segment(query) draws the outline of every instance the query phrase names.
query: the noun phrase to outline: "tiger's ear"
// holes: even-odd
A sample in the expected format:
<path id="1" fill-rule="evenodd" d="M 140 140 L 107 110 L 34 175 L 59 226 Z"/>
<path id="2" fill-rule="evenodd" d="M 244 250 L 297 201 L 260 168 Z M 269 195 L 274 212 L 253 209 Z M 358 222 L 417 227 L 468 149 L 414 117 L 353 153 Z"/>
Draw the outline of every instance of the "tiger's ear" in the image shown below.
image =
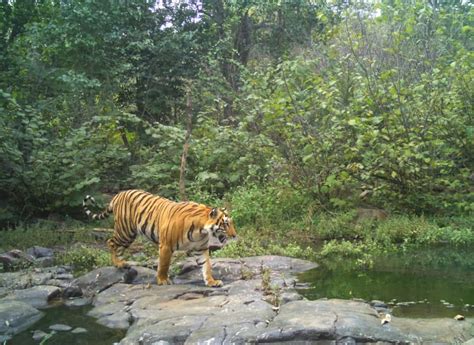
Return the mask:
<path id="1" fill-rule="evenodd" d="M 218 213 L 218 209 L 217 208 L 213 208 L 210 213 L 210 215 L 209 213 L 210 218 L 214 219 L 217 218 Z"/>

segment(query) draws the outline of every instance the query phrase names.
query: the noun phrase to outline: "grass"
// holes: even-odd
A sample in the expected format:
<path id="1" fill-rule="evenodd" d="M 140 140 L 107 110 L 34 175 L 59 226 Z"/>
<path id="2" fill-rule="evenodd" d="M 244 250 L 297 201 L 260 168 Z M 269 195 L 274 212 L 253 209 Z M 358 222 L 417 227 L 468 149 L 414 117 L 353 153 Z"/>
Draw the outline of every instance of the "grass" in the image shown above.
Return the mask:
<path id="1" fill-rule="evenodd" d="M 21 225 L 13 230 L 6 230 L 0 231 L 0 246 L 3 251 L 14 249 L 25 249 L 33 246 L 54 247 L 66 247 L 76 243 L 97 243 L 97 239 L 93 231 L 94 225 L 76 221 L 56 222 L 45 220 L 37 220 L 36 222 L 28 225 Z"/>
<path id="2" fill-rule="evenodd" d="M 335 213 L 306 213 L 300 218 L 293 215 L 293 220 L 272 218 L 264 212 L 258 216 L 258 223 L 252 223 L 252 217 L 246 217 L 244 210 L 237 210 L 235 219 L 237 224 L 238 239 L 230 242 L 222 250 L 212 253 L 212 257 L 239 257 L 263 255 L 282 255 L 315 261 L 333 257 L 348 258 L 361 267 L 372 267 L 374 257 L 384 253 L 416 248 L 443 246 L 462 247 L 474 245 L 474 216 L 441 218 L 407 215 L 392 215 L 385 220 L 365 219 L 357 219 L 355 211 Z M 63 249 L 63 253 L 57 256 L 57 264 L 74 265 L 79 273 L 101 266 L 110 265 L 110 255 L 105 245 L 105 239 L 97 239 L 94 235 L 93 226 L 71 221 L 64 223 L 39 221 L 34 224 L 9 231 L 0 231 L 0 243 L 3 251 L 15 248 L 24 249 L 35 245 Z M 156 247 L 148 241 L 138 238 L 126 254 L 125 259 L 148 263 L 157 257 Z"/>
<path id="3" fill-rule="evenodd" d="M 65 251 L 59 253 L 55 258 L 56 264 L 69 265 L 74 268 L 74 274 L 78 276 L 88 272 L 96 268 L 112 265 L 110 253 L 109 251 L 104 249 L 91 247 L 80 244 L 72 247 Z"/>

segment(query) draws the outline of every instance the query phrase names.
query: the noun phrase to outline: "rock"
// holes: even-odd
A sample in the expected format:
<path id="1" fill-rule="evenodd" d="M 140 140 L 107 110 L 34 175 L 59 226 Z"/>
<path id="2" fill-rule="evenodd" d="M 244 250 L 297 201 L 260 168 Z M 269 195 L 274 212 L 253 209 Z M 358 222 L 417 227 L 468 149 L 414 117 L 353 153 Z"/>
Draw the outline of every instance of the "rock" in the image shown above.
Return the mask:
<path id="1" fill-rule="evenodd" d="M 54 275 L 54 278 L 58 280 L 73 280 L 74 278 L 74 276 L 70 273 L 59 273 Z"/>
<path id="2" fill-rule="evenodd" d="M 7 336 L 14 335 L 26 329 L 42 318 L 44 314 L 28 304 L 20 301 L 2 299 L 0 303 L 0 335 Z"/>
<path id="3" fill-rule="evenodd" d="M 474 338 L 471 338 L 471 339 L 463 343 L 463 345 L 474 345 Z"/>
<path id="4" fill-rule="evenodd" d="M 34 262 L 34 265 L 37 267 L 50 267 L 54 265 L 55 264 L 55 260 L 54 257 L 39 257 L 41 258 L 37 258 Z"/>
<path id="5" fill-rule="evenodd" d="M 122 282 L 125 274 L 128 281 L 128 269 L 118 269 L 114 267 L 103 267 L 92 271 L 74 280 L 72 284 L 80 287 L 83 291 L 84 295 L 91 296 L 104 290 L 115 284 L 115 283 Z"/>
<path id="6" fill-rule="evenodd" d="M 74 329 L 71 332 L 71 333 L 76 334 L 84 333 L 88 332 L 87 329 L 80 327 L 78 327 Z"/>
<path id="7" fill-rule="evenodd" d="M 53 257 L 54 255 L 54 253 L 52 249 L 39 246 L 35 246 L 28 248 L 26 251 L 26 253 L 36 258 Z"/>
<path id="8" fill-rule="evenodd" d="M 138 267 L 133 267 L 133 268 L 137 273 L 136 277 L 132 280 L 133 284 L 156 284 L 156 277 L 157 273 L 156 270 L 145 267 L 137 266 Z"/>
<path id="9" fill-rule="evenodd" d="M 398 318 L 392 316 L 392 321 L 389 325 L 394 328 L 397 327 L 404 333 L 413 335 L 423 344 L 427 343 L 448 344 L 459 343 L 459 339 L 469 339 L 472 335 L 472 331 L 474 328 L 474 320 L 470 319 L 460 322 L 450 318 L 430 319 L 420 319 Z"/>
<path id="10" fill-rule="evenodd" d="M 375 308 L 387 309 L 388 307 L 388 306 L 385 302 L 377 300 L 372 300 L 370 303 L 371 306 Z"/>
<path id="11" fill-rule="evenodd" d="M 56 324 L 49 326 L 49 329 L 56 331 L 69 331 L 73 328 L 71 326 L 64 324 Z"/>
<path id="12" fill-rule="evenodd" d="M 126 271 L 122 278 L 123 282 L 127 284 L 131 284 L 134 281 L 138 274 L 137 270 L 132 267 L 127 270 Z"/>
<path id="13" fill-rule="evenodd" d="M 31 304 L 33 307 L 40 308 L 48 306 L 48 302 L 57 297 L 59 297 L 61 291 L 58 287 L 54 286 L 43 285 L 39 285 L 31 288 L 20 290 L 15 290 L 5 297 L 4 300 L 16 300 Z"/>
<path id="14" fill-rule="evenodd" d="M 9 289 L 22 289 L 27 288 L 38 285 L 57 285 L 49 281 L 58 282 L 58 284 L 70 284 L 66 279 L 60 283 L 61 280 L 55 279 L 55 276 L 66 273 L 70 271 L 70 267 L 64 267 L 58 266 L 60 267 L 36 268 L 32 270 L 28 270 L 16 272 L 9 272 L 0 274 L 0 286 Z"/>
<path id="15" fill-rule="evenodd" d="M 328 299 L 313 301 L 304 300 L 294 290 L 296 274 L 314 267 L 314 264 L 291 258 L 264 256 L 238 260 L 222 259 L 213 260 L 214 277 L 225 280 L 224 287 L 217 289 L 203 286 L 201 268 L 193 264 L 184 264 L 183 272 L 174 278 L 175 285 L 157 287 L 155 283 L 156 271 L 137 266 L 130 270 L 120 270 L 111 267 L 99 269 L 75 280 L 69 287 L 79 286 L 82 290 L 88 289 L 89 297 L 67 300 L 65 305 L 75 305 L 76 301 L 92 302 L 93 306 L 88 315 L 95 317 L 98 323 L 111 328 L 128 329 L 127 334 L 120 344 L 171 344 L 220 343 L 224 344 L 261 343 L 329 344 L 390 343 L 452 343 L 471 338 L 474 320 L 469 318 L 461 322 L 450 319 L 409 319 L 393 317 L 390 323 L 382 325 L 378 310 L 387 306 L 378 300 L 370 302 Z M 262 290 L 262 266 L 270 268 L 271 286 L 277 286 L 275 292 L 281 303 L 276 306 L 263 300 L 275 300 L 275 296 Z M 52 268 L 50 280 L 62 281 L 54 277 L 68 272 Z M 18 302 L 3 299 L 0 304 Z M 10 334 L 0 332 L 0 336 L 9 338 Z M 46 273 L 41 269 L 33 274 Z M 242 274 L 243 270 L 250 274 Z"/>
<path id="16" fill-rule="evenodd" d="M 130 314 L 124 311 L 119 311 L 119 312 L 99 318 L 97 321 L 98 323 L 110 328 L 119 329 L 128 329 L 132 320 L 132 318 Z"/>
<path id="17" fill-rule="evenodd" d="M 273 274 L 274 278 L 279 277 L 283 274 L 287 277 L 294 274 L 318 267 L 318 265 L 314 263 L 299 259 L 276 256 L 268 255 L 270 256 L 258 256 L 235 260 L 218 258 L 211 260 L 213 275 L 216 279 L 220 279 L 224 281 L 233 281 L 241 279 L 244 272 L 248 275 L 254 276 L 260 274 L 262 265 L 269 268 Z M 194 262 L 191 260 L 186 260 L 182 265 L 180 274 L 173 280 L 177 284 L 185 284 L 189 283 L 194 284 L 202 284 L 202 273 L 194 258 Z M 284 280 L 280 278 L 280 284 L 287 284 Z"/>
<path id="18" fill-rule="evenodd" d="M 113 302 L 115 303 L 102 304 L 102 305 L 92 309 L 86 314 L 93 317 L 100 318 L 118 313 L 124 310 L 125 306 L 125 304 L 120 302 Z"/>
<path id="19" fill-rule="evenodd" d="M 78 307 L 87 305 L 92 303 L 92 302 L 91 298 L 85 297 L 87 298 L 77 298 L 69 299 L 64 302 L 65 305 L 69 307 Z"/>
<path id="20" fill-rule="evenodd" d="M 0 335 L 0 343 L 2 343 L 2 344 L 7 342 L 7 341 L 11 339 L 11 336 L 4 335 Z"/>
<path id="21" fill-rule="evenodd" d="M 62 297 L 64 298 L 81 297 L 83 294 L 82 289 L 78 286 L 69 286 L 65 288 L 62 293 Z"/>
<path id="22" fill-rule="evenodd" d="M 26 254 L 19 250 L 12 250 L 2 254 L 0 254 L 0 263 L 3 264 L 3 269 L 6 271 L 10 271 L 31 266 L 34 261 L 34 257 L 30 255 Z"/>
<path id="23" fill-rule="evenodd" d="M 44 337 L 48 335 L 48 333 L 46 333 L 40 330 L 35 330 L 33 333 L 33 337 L 32 335 L 33 340 L 38 341 L 42 340 Z"/>
<path id="24" fill-rule="evenodd" d="M 301 295 L 296 292 L 285 292 L 281 294 L 280 298 L 280 302 L 282 305 L 293 301 L 302 300 L 303 298 Z"/>

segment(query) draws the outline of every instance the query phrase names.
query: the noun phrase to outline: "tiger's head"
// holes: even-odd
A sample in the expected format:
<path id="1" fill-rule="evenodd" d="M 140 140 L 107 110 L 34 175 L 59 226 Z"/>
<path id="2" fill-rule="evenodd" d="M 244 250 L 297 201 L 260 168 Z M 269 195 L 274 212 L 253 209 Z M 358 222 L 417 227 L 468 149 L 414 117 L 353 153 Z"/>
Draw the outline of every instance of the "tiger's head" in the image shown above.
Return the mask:
<path id="1" fill-rule="evenodd" d="M 210 219 L 214 220 L 209 232 L 210 233 L 209 242 L 209 249 L 213 250 L 222 248 L 227 242 L 228 238 L 235 238 L 237 235 L 233 221 L 225 208 L 220 209 L 216 208 L 213 208 L 209 215 Z"/>

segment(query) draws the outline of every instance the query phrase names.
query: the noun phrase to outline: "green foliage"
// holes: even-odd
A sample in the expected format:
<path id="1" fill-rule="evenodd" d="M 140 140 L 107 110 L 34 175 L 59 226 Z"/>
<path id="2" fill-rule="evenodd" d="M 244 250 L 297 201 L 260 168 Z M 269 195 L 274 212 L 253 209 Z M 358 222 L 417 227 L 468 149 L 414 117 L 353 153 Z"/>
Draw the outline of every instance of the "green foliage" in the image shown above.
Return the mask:
<path id="1" fill-rule="evenodd" d="M 311 260 L 316 259 L 316 251 L 311 247 L 296 243 L 283 240 L 284 236 L 282 237 L 275 232 L 273 235 L 271 231 L 258 231 L 248 228 L 238 228 L 238 238 L 235 240 L 231 240 L 225 247 L 212 254 L 216 257 L 232 257 L 234 258 L 250 256 L 271 255 L 279 255 Z"/>
<path id="2" fill-rule="evenodd" d="M 59 254 L 56 258 L 57 264 L 66 265 L 71 265 L 73 268 L 76 275 L 80 275 L 98 267 L 108 266 L 112 264 L 111 259 L 110 252 L 102 249 L 88 247 L 80 245 L 82 246 L 71 248 L 68 250 Z"/>
<path id="3" fill-rule="evenodd" d="M 253 184 L 246 185 L 238 189 L 231 195 L 232 215 L 237 224 L 248 225 L 253 225 L 259 227 L 267 227 L 284 223 L 287 223 L 306 216 L 308 208 L 311 202 L 310 197 L 303 192 L 293 189 L 286 180 L 280 180 L 273 184 L 261 186 Z"/>
<path id="4" fill-rule="evenodd" d="M 417 219 L 402 221 L 410 230 L 399 228 L 397 221 L 384 230 L 371 223 L 352 223 L 351 214 L 341 215 L 359 205 L 377 205 L 393 212 L 448 216 L 468 214 L 474 210 L 472 180 L 474 143 L 473 102 L 473 7 L 463 1 L 447 4 L 413 1 L 409 7 L 400 2 L 366 3 L 329 5 L 323 2 L 205 2 L 203 11 L 191 3 L 162 6 L 136 0 L 110 4 L 102 1 L 48 2 L 7 1 L 0 4 L 0 224 L 2 228 L 54 213 L 77 216 L 83 195 L 139 187 L 176 200 L 187 118 L 193 119 L 185 176 L 187 197 L 212 204 L 229 203 L 237 224 L 262 228 L 275 225 L 279 234 L 301 228 L 320 239 L 369 239 L 382 243 L 469 243 L 470 232 L 448 222 L 442 228 Z"/>
<path id="5" fill-rule="evenodd" d="M 28 224 L 21 224 L 14 230 L 8 230 L 0 231 L 0 241 L 2 250 L 19 249 L 23 250 L 33 246 L 42 246 L 46 247 L 67 246 L 77 242 L 83 242 L 92 243 L 96 241 L 90 229 L 84 227 L 83 223 L 71 220 L 59 223 L 54 221 L 42 220 L 37 220 L 34 222 L 28 222 Z"/>

